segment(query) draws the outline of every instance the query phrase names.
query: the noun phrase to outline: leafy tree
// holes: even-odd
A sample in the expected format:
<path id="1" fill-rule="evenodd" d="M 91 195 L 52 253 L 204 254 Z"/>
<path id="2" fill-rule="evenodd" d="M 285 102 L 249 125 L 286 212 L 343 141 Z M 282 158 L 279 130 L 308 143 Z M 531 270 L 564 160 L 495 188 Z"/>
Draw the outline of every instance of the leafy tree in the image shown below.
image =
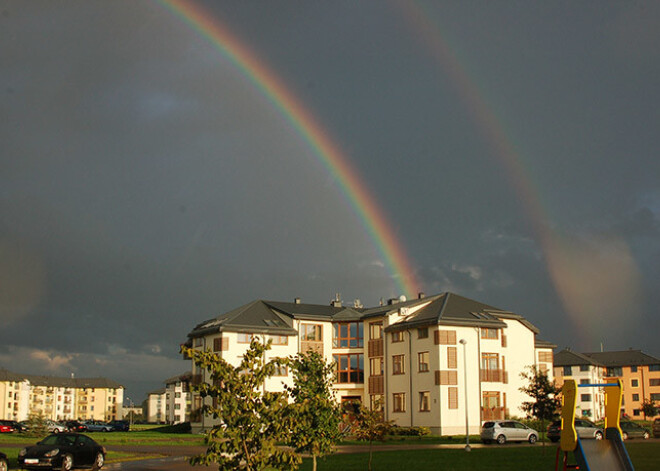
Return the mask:
<path id="1" fill-rule="evenodd" d="M 32 414 L 28 417 L 27 424 L 27 430 L 25 434 L 26 436 L 39 438 L 44 437 L 48 434 L 48 426 L 44 417 L 40 414 Z"/>
<path id="2" fill-rule="evenodd" d="M 386 435 L 388 435 L 393 425 L 392 421 L 384 421 L 382 411 L 376 410 L 370 410 L 361 403 L 356 403 L 356 409 L 354 433 L 358 440 L 369 442 L 369 455 L 368 470 L 372 471 L 372 445 L 375 440 L 384 441 Z"/>
<path id="3" fill-rule="evenodd" d="M 526 368 L 520 375 L 522 379 L 527 380 L 527 385 L 518 389 L 532 398 L 532 401 L 523 402 L 521 408 L 526 414 L 528 418 L 534 418 L 541 421 L 541 434 L 544 435 L 545 431 L 545 420 L 549 421 L 556 418 L 561 404 L 560 394 L 561 390 L 553 382 L 551 383 L 547 375 L 540 371 L 535 365 Z"/>
<path id="4" fill-rule="evenodd" d="M 341 411 L 332 391 L 332 382 L 334 375 L 334 367 L 330 364 L 326 364 L 322 356 L 315 352 L 306 352 L 289 359 L 288 363 L 291 367 L 293 376 L 293 387 L 286 387 L 296 406 L 297 426 L 292 435 L 291 444 L 298 452 L 305 452 L 311 455 L 313 462 L 313 471 L 317 471 L 317 458 L 333 452 L 334 446 L 341 438 L 341 433 L 339 427 L 341 420 Z"/>
<path id="5" fill-rule="evenodd" d="M 265 380 L 273 375 L 278 367 L 282 366 L 283 360 L 276 359 L 266 362 L 265 353 L 270 347 L 270 343 L 263 344 L 254 338 L 240 363 L 236 368 L 210 350 L 202 351 L 182 346 L 182 352 L 192 358 L 196 365 L 208 371 L 211 381 L 192 387 L 200 396 L 213 398 L 212 404 L 207 400 L 202 409 L 203 413 L 221 419 L 220 424 L 213 427 L 206 436 L 207 453 L 191 458 L 191 463 L 208 465 L 217 462 L 219 470 L 236 470 L 257 471 L 270 467 L 282 470 L 295 470 L 302 461 L 300 455 L 291 450 L 278 447 L 278 443 L 286 443 L 295 425 L 295 410 L 289 403 L 285 392 L 266 392 L 263 387 Z"/>
<path id="6" fill-rule="evenodd" d="M 649 399 L 645 399 L 642 404 L 641 409 L 644 414 L 646 421 L 647 417 L 653 417 L 658 414 L 658 406 L 656 406 L 655 401 Z"/>

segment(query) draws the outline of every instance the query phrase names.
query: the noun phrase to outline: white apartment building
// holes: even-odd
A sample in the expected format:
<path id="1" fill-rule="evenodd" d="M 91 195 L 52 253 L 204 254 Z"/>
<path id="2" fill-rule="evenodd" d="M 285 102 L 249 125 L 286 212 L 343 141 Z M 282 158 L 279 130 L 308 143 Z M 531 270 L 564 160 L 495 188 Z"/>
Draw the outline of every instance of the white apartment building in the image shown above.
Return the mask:
<path id="1" fill-rule="evenodd" d="M 268 358 L 285 357 L 310 350 L 318 351 L 327 361 L 336 363 L 335 393 L 340 402 L 359 401 L 375 407 L 381 405 L 385 418 L 401 426 L 424 426 L 441 435 L 464 433 L 467 414 L 470 433 L 479 433 L 482 421 L 521 415 L 520 404 L 529 399 L 518 389 L 524 385 L 520 375 L 526 367 L 535 365 L 552 375 L 552 344 L 537 339 L 538 329 L 520 315 L 450 293 L 442 294 L 408 301 L 390 300 L 387 304 L 372 308 L 363 308 L 358 302 L 345 308 L 337 298 L 328 305 L 302 304 L 298 298 L 293 303 L 258 300 L 199 324 L 188 335 L 188 345 L 197 349 L 211 349 L 233 365 L 238 365 L 253 336 L 263 341 L 272 340 L 272 348 L 267 352 Z M 193 431 L 208 429 L 218 421 L 201 415 L 202 398 L 193 394 L 191 417 Z M 292 375 L 284 369 L 264 385 L 268 390 L 279 391 L 292 382 Z M 206 373 L 192 364 L 192 383 L 206 381 Z"/>
<path id="2" fill-rule="evenodd" d="M 146 420 L 150 423 L 165 423 L 167 419 L 166 409 L 167 401 L 165 388 L 162 388 L 148 393 L 147 398 Z"/>
<path id="3" fill-rule="evenodd" d="M 186 373 L 170 378 L 165 381 L 166 386 L 165 391 L 165 421 L 169 424 L 174 424 L 186 422 L 190 420 L 191 403 L 190 386 L 191 372 Z"/>

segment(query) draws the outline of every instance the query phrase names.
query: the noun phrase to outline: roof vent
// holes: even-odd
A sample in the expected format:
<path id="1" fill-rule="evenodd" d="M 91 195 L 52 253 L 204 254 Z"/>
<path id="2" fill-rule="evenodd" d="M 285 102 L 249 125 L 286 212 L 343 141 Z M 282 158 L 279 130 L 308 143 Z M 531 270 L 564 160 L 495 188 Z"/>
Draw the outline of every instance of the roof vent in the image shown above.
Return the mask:
<path id="1" fill-rule="evenodd" d="M 337 292 L 335 295 L 335 298 L 331 301 L 330 305 L 333 307 L 342 307 L 342 303 L 339 292 L 338 294 Z"/>
<path id="2" fill-rule="evenodd" d="M 424 299 L 425 297 L 425 293 L 423 292 L 419 292 L 418 295 L 418 299 Z"/>

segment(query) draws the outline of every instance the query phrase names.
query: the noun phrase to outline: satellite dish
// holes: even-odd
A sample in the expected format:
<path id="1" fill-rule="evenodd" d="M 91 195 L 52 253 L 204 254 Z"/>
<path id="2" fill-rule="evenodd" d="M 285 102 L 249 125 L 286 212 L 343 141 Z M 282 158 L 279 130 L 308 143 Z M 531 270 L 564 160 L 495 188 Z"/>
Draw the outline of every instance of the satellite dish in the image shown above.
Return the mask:
<path id="1" fill-rule="evenodd" d="M 400 303 L 401 302 L 405 302 L 407 299 L 405 295 L 401 295 L 399 298 Z"/>

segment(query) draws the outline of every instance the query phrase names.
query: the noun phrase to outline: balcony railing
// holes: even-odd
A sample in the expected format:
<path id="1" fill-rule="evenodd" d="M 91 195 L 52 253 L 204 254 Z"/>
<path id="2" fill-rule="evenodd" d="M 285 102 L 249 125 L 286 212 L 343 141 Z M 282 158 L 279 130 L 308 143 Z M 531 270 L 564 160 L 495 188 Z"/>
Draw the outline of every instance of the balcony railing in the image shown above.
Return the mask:
<path id="1" fill-rule="evenodd" d="M 373 339 L 368 341 L 368 357 L 376 357 L 383 356 L 383 339 L 381 338 L 379 339 Z"/>
<path id="2" fill-rule="evenodd" d="M 379 375 L 377 376 L 370 376 L 368 379 L 368 386 L 369 394 L 384 394 L 384 375 Z"/>
<path id="3" fill-rule="evenodd" d="M 506 384 L 508 383 L 508 374 L 505 370 L 499 369 L 480 369 L 480 378 L 482 382 L 500 382 Z"/>
<path id="4" fill-rule="evenodd" d="M 500 420 L 505 419 L 506 412 L 504 407 L 494 407 L 492 408 L 482 407 L 481 412 L 482 410 L 482 420 Z"/>
<path id="5" fill-rule="evenodd" d="M 315 352 L 319 354 L 319 355 L 323 355 L 323 341 L 311 341 L 301 341 L 301 353 L 305 353 L 309 351 Z"/>

